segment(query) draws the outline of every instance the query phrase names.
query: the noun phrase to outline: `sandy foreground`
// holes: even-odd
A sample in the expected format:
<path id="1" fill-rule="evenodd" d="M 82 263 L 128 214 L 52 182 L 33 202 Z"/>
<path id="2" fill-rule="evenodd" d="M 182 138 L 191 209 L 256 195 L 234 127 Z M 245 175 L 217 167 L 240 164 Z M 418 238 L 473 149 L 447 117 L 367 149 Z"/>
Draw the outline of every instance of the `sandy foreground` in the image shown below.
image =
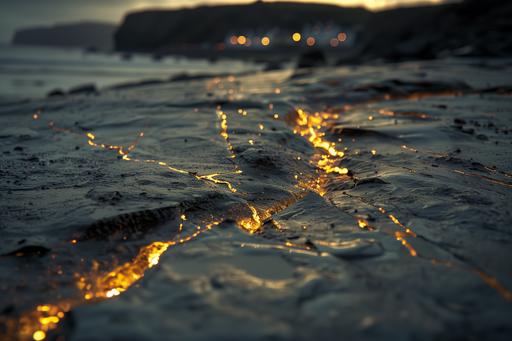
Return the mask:
<path id="1" fill-rule="evenodd" d="M 72 340 L 160 340 L 164 339 L 213 340 L 391 339 L 395 340 L 468 339 L 509 340 L 512 334 L 512 96 L 510 61 L 440 61 L 317 69 L 299 72 L 292 70 L 178 81 L 118 90 L 105 90 L 96 96 L 76 96 L 0 103 L 0 234 L 0 339 L 42 339 L 63 336 Z"/>

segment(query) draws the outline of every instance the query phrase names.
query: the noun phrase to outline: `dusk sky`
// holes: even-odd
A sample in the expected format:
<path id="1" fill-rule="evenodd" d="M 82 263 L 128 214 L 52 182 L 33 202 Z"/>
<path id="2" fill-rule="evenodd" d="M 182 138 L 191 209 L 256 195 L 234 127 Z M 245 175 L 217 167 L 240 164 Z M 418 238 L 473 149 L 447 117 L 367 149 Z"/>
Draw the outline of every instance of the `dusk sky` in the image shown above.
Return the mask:
<path id="1" fill-rule="evenodd" d="M 92 20 L 110 22 L 119 22 L 127 11 L 151 7 L 160 7 L 173 8 L 186 6 L 191 7 L 201 4 L 242 3 L 252 2 L 255 0 L 27 0 L 9 1 L 1 1 L 0 8 L 0 42 L 9 42 L 15 29 L 22 27 L 85 20 Z M 443 0 L 427 0 L 423 1 L 411 0 L 302 0 L 306 2 L 326 3 L 344 6 L 364 6 L 373 10 L 400 5 L 410 5 L 418 3 L 439 3 Z"/>

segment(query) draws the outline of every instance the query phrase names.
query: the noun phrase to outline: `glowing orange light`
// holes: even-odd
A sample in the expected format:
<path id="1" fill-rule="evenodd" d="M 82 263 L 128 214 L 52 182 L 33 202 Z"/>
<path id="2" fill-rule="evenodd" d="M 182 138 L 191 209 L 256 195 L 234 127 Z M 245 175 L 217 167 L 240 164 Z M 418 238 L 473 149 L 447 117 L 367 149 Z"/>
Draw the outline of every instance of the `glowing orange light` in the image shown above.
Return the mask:
<path id="1" fill-rule="evenodd" d="M 242 35 L 243 36 L 239 36 L 237 39 L 238 44 L 243 45 L 245 45 L 247 43 L 247 39 L 246 37 Z"/>
<path id="2" fill-rule="evenodd" d="M 300 42 L 302 37 L 301 38 L 301 34 L 297 32 L 292 35 L 292 40 L 295 42 Z"/>
<path id="3" fill-rule="evenodd" d="M 262 222 L 260 217 L 256 208 L 250 205 L 248 206 L 251 211 L 251 217 L 244 217 L 237 221 L 237 223 L 241 228 L 245 230 L 251 234 L 253 234 L 259 231 L 261 226 L 262 226 Z"/>
<path id="4" fill-rule="evenodd" d="M 233 45 L 237 45 L 238 42 L 238 38 L 235 36 L 231 36 L 230 39 L 230 43 Z"/>
<path id="5" fill-rule="evenodd" d="M 417 252 L 412 246 L 405 238 L 404 234 L 396 230 L 395 235 L 396 240 L 400 241 L 403 246 L 408 249 L 409 253 L 412 257 L 416 257 L 418 254 Z"/>
<path id="6" fill-rule="evenodd" d="M 310 46 L 314 46 L 316 43 L 316 41 L 314 37 L 308 37 L 306 41 L 307 45 Z"/>
<path id="7" fill-rule="evenodd" d="M 46 337 L 46 335 L 44 331 L 39 330 L 33 333 L 33 339 L 37 341 L 44 340 Z"/>
<path id="8" fill-rule="evenodd" d="M 347 37 L 346 33 L 342 32 L 340 32 L 337 37 L 337 40 L 340 42 L 344 42 L 347 38 Z"/>
<path id="9" fill-rule="evenodd" d="M 339 42 L 338 39 L 334 39 L 334 38 L 330 40 L 330 46 L 334 48 L 334 47 L 338 47 L 339 46 Z"/>
<path id="10" fill-rule="evenodd" d="M 261 43 L 263 46 L 267 46 L 270 45 L 270 38 L 266 36 L 261 39 Z"/>

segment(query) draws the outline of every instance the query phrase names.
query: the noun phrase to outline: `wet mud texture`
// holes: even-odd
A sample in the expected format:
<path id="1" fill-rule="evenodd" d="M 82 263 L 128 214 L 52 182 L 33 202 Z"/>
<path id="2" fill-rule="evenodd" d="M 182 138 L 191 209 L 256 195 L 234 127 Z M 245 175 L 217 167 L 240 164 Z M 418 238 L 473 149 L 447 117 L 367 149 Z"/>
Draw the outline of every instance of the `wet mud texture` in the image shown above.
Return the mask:
<path id="1" fill-rule="evenodd" d="M 103 90 L 96 96 L 69 96 L 37 101 L 5 101 L 0 104 L 0 284 L 0 334 L 2 339 L 65 338 L 73 340 L 152 339 L 222 340 L 383 339 L 475 339 L 509 340 L 512 334 L 512 227 L 512 105 L 509 76 L 512 64 L 506 61 L 439 61 L 267 72 L 240 76 L 226 76 Z"/>

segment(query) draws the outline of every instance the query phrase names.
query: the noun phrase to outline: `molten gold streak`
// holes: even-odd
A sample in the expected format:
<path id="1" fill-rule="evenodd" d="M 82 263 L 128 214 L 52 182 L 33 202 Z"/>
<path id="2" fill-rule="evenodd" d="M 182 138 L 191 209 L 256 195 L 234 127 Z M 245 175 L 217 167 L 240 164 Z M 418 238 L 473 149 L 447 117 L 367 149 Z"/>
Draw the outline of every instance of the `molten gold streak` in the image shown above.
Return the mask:
<path id="1" fill-rule="evenodd" d="M 376 229 L 375 227 L 371 226 L 367 220 L 360 218 L 362 219 L 358 219 L 358 224 L 359 228 L 360 228 L 364 230 L 375 231 Z"/>
<path id="2" fill-rule="evenodd" d="M 101 143 L 96 143 L 96 137 L 93 133 L 89 132 L 84 135 L 83 133 L 79 133 L 68 128 L 59 127 L 52 121 L 48 121 L 48 127 L 52 130 L 56 132 L 61 132 L 70 133 L 82 137 L 86 136 L 88 145 L 92 147 L 109 150 L 113 150 L 117 151 L 121 155 L 126 156 L 135 149 L 141 138 L 144 137 L 144 132 L 141 131 L 137 136 L 137 137 L 126 149 L 124 146 Z M 33 114 L 33 119 L 36 120 L 40 118 L 40 113 Z"/>
<path id="3" fill-rule="evenodd" d="M 197 230 L 193 233 L 187 236 L 181 237 L 178 239 L 165 242 L 155 242 L 142 248 L 134 259 L 116 268 L 105 275 L 101 276 L 93 274 L 88 281 L 85 277 L 80 277 L 77 284 L 80 289 L 85 292 L 84 297 L 87 300 L 94 298 L 109 298 L 120 294 L 125 291 L 135 282 L 144 276 L 145 271 L 158 264 L 161 256 L 170 247 L 188 242 L 194 239 L 202 233 L 211 229 L 221 222 L 213 222 L 202 228 L 197 225 Z"/>
<path id="4" fill-rule="evenodd" d="M 400 241 L 403 246 L 407 249 L 412 257 L 414 257 L 418 256 L 418 253 L 406 239 L 405 236 L 405 234 L 400 231 L 396 231 L 395 234 L 395 236 L 396 240 Z"/>
<path id="5" fill-rule="evenodd" d="M 228 153 L 229 153 L 231 158 L 236 158 L 233 145 L 231 144 L 229 135 L 228 131 L 228 127 L 227 114 L 224 112 L 218 109 L 217 114 L 218 118 L 220 122 L 220 134 L 222 138 L 226 141 Z"/>
<path id="6" fill-rule="evenodd" d="M 42 340 L 46 338 L 48 332 L 57 328 L 58 324 L 69 310 L 74 307 L 84 304 L 84 300 L 105 300 L 119 295 L 125 291 L 132 285 L 143 277 L 146 271 L 159 263 L 160 258 L 170 247 L 188 242 L 194 239 L 202 233 L 211 229 L 221 222 L 215 221 L 208 224 L 203 228 L 198 225 L 195 232 L 189 235 L 173 240 L 165 242 L 154 242 L 149 245 L 142 248 L 133 260 L 118 267 L 106 274 L 99 273 L 99 263 L 93 263 L 93 272 L 85 276 L 77 276 L 77 286 L 84 294 L 82 299 L 77 299 L 66 302 L 61 302 L 57 304 L 47 304 L 38 306 L 34 311 L 22 316 L 18 322 L 19 328 L 18 336 L 23 339 Z M 182 222 L 187 219 L 183 214 L 181 217 Z"/>
<path id="7" fill-rule="evenodd" d="M 474 269 L 474 272 L 490 287 L 497 291 L 502 297 L 508 301 L 512 301 L 512 292 L 505 287 L 494 277 L 478 269 Z"/>
<path id="8" fill-rule="evenodd" d="M 249 203 L 247 205 L 252 215 L 243 217 L 237 220 L 237 225 L 242 229 L 252 234 L 259 232 L 264 223 L 277 213 L 288 207 L 304 197 L 308 192 L 300 192 L 298 193 L 294 193 L 291 197 L 278 202 L 274 205 L 265 209 L 258 209 L 254 206 Z M 280 229 L 279 225 L 276 225 L 278 229 Z"/>
<path id="9" fill-rule="evenodd" d="M 335 174 L 344 176 L 348 174 L 349 170 L 338 165 L 340 161 L 345 155 L 344 151 L 337 148 L 336 143 L 326 140 L 324 130 L 331 125 L 333 120 L 337 120 L 340 116 L 337 114 L 326 112 L 310 114 L 300 108 L 295 110 L 295 114 L 292 118 L 291 123 L 294 124 L 294 133 L 299 135 L 307 140 L 315 149 L 319 149 L 322 153 L 317 153 L 312 157 L 311 161 L 321 173 L 316 179 L 304 180 L 299 180 L 298 184 L 300 188 L 305 188 L 313 191 L 322 196 L 326 195 L 325 185 L 327 181 L 326 175 L 331 174 Z"/>
<path id="10" fill-rule="evenodd" d="M 388 214 L 384 208 L 380 207 L 379 209 L 378 207 L 379 212 L 380 212 L 385 215 L 395 224 L 399 226 L 403 229 L 404 229 L 405 233 L 410 236 L 416 238 L 417 236 L 417 234 L 411 229 L 400 222 L 394 215 L 390 214 Z"/>
<path id="11" fill-rule="evenodd" d="M 98 148 L 108 150 L 115 150 L 122 156 L 121 160 L 126 161 L 144 163 L 149 163 L 164 167 L 170 171 L 176 173 L 188 175 L 192 176 L 201 181 L 207 181 L 219 185 L 225 185 L 231 192 L 235 193 L 237 190 L 231 183 L 225 180 L 222 180 L 215 178 L 223 174 L 216 173 L 203 175 L 197 175 L 190 171 L 172 166 L 166 162 L 157 160 L 131 158 L 129 155 L 136 147 L 142 137 L 144 137 L 144 132 L 140 132 L 137 137 L 128 148 L 121 146 L 95 142 L 97 138 L 94 134 L 89 132 L 85 134 L 88 145 L 94 148 Z M 77 133 L 69 129 L 56 126 L 52 120 L 48 124 L 49 128 L 57 132 L 62 132 L 74 134 L 82 137 L 82 134 Z M 236 168 L 235 172 L 230 174 L 239 174 L 243 172 L 237 168 Z M 34 120 L 39 119 L 41 113 L 37 113 L 37 118 L 32 117 Z M 227 135 L 227 120 L 225 124 Z M 232 151 L 232 145 L 228 142 L 231 149 Z"/>
<path id="12" fill-rule="evenodd" d="M 248 207 L 249 208 L 251 212 L 251 216 L 249 217 L 242 218 L 237 221 L 237 223 L 241 228 L 245 230 L 251 234 L 253 234 L 259 231 L 262 225 L 262 220 L 256 208 L 253 206 L 249 204 Z"/>
<path id="13" fill-rule="evenodd" d="M 501 185 L 505 187 L 512 188 L 512 183 L 504 181 L 503 181 L 490 177 L 474 173 L 468 173 L 461 170 L 452 170 L 456 173 L 466 176 L 473 177 L 477 177 L 491 183 Z"/>
<path id="14" fill-rule="evenodd" d="M 18 322 L 18 335 L 19 339 L 23 339 L 44 340 L 46 337 L 48 332 L 56 328 L 66 313 L 70 310 L 71 306 L 67 303 L 63 303 L 58 305 L 48 304 L 40 305 L 32 312 L 21 317 Z"/>
<path id="15" fill-rule="evenodd" d="M 229 182 L 225 180 L 221 180 L 216 178 L 224 174 L 216 173 L 211 174 L 196 176 L 196 178 L 200 180 L 204 180 L 212 182 L 216 184 L 221 184 L 226 185 L 229 190 L 234 193 L 236 193 L 237 189 Z M 241 174 L 242 172 L 241 170 L 237 170 L 234 172 L 230 174 Z"/>

